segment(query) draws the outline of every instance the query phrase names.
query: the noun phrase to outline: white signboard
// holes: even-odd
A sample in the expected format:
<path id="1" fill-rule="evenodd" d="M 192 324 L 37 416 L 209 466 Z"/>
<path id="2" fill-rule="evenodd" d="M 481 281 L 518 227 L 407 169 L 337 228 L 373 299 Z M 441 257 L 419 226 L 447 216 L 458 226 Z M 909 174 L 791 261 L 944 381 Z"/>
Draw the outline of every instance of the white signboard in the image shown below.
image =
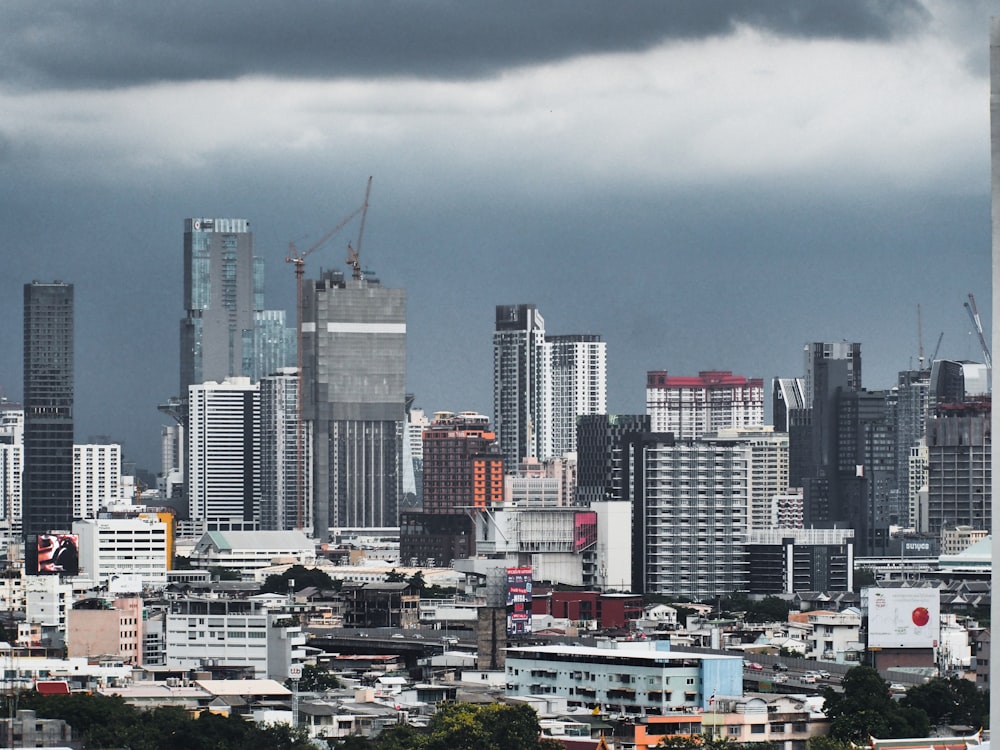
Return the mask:
<path id="1" fill-rule="evenodd" d="M 867 591 L 869 648 L 937 648 L 940 636 L 940 591 L 936 588 L 883 588 L 869 587 Z"/>
<path id="2" fill-rule="evenodd" d="M 289 666 L 288 673 L 288 677 L 293 680 L 298 680 L 302 678 L 303 669 L 301 664 L 293 664 Z"/>

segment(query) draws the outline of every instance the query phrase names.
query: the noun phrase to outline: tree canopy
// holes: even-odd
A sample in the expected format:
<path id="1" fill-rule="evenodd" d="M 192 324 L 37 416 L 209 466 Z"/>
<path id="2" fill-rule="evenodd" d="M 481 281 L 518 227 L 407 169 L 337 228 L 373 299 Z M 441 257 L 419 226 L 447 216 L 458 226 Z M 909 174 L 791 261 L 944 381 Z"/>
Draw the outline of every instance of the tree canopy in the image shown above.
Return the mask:
<path id="1" fill-rule="evenodd" d="M 540 726 L 534 709 L 526 705 L 452 703 L 443 705 L 431 719 L 426 729 L 418 729 L 405 725 L 392 726 L 374 739 L 353 737 L 342 740 L 335 747 L 341 750 L 560 750 L 563 746 L 555 740 L 540 737 Z"/>
<path id="2" fill-rule="evenodd" d="M 293 565 L 281 574 L 274 574 L 267 577 L 261 589 L 263 593 L 287 594 L 290 580 L 294 581 L 295 590 L 300 591 L 305 588 L 312 587 L 329 590 L 339 590 L 340 582 L 336 582 L 325 572 L 316 568 L 307 568 L 301 565 Z"/>
<path id="3" fill-rule="evenodd" d="M 183 708 L 176 706 L 161 706 L 145 711 L 124 702 L 120 697 L 81 694 L 42 696 L 32 691 L 11 697 L 6 697 L 5 701 L 15 700 L 15 708 L 35 710 L 40 718 L 64 719 L 72 729 L 74 739 L 86 747 L 128 747 L 134 750 L 160 750 L 166 748 L 185 748 L 189 750 L 241 750 L 248 747 L 266 748 L 270 750 L 312 750 L 305 732 L 283 725 L 261 726 L 235 715 L 227 717 L 205 712 L 193 719 Z"/>
<path id="4" fill-rule="evenodd" d="M 921 710 L 926 714 L 932 725 L 950 724 L 955 725 L 966 725 L 976 728 L 988 728 L 990 695 L 988 690 L 981 690 L 971 681 L 955 677 L 944 679 L 934 679 L 924 684 L 910 688 L 900 701 L 901 705 Z"/>
<path id="5" fill-rule="evenodd" d="M 888 684 L 874 668 L 861 666 L 848 670 L 841 683 L 843 692 L 839 693 L 828 687 L 824 689 L 825 710 L 831 722 L 830 738 L 859 743 L 867 743 L 872 736 L 883 739 L 907 737 L 926 737 L 931 727 L 926 713 L 916 708 L 898 703 L 892 699 Z"/>

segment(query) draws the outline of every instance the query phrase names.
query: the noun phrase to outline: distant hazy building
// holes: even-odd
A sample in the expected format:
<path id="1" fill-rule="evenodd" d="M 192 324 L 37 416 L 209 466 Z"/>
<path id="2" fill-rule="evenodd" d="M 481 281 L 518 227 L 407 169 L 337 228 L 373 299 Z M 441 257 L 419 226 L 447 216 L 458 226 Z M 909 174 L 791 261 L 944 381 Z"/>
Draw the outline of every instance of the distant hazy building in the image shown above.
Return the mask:
<path id="1" fill-rule="evenodd" d="M 914 526 L 914 518 L 910 514 L 913 494 L 910 490 L 913 484 L 910 475 L 912 449 L 917 446 L 926 433 L 926 423 L 929 413 L 930 369 L 903 371 L 899 373 L 896 389 L 896 396 L 893 404 L 896 436 L 896 482 L 900 493 L 903 512 L 900 518 L 900 526 L 909 527 Z"/>
<path id="2" fill-rule="evenodd" d="M 256 529 L 259 500 L 257 451 L 259 386 L 251 383 L 249 378 L 235 377 L 219 382 L 209 382 L 189 387 L 188 447 L 189 465 L 189 517 L 195 531 L 222 529 Z"/>
<path id="3" fill-rule="evenodd" d="M 24 285 L 24 396 L 23 531 L 28 535 L 69 529 L 73 518 L 74 369 L 74 321 L 73 286 L 59 281 L 49 283 L 35 282 Z"/>
<path id="4" fill-rule="evenodd" d="M 324 272 L 319 280 L 306 280 L 303 296 L 303 416 L 313 423 L 314 469 L 314 532 L 323 539 L 330 527 L 396 527 L 402 493 L 402 440 L 406 400 L 406 290 L 385 288 L 373 276 L 347 279 L 340 272 Z"/>
<path id="5" fill-rule="evenodd" d="M 284 311 L 264 309 L 264 260 L 254 255 L 253 233 L 247 220 L 234 218 L 188 218 L 184 224 L 184 317 L 181 322 L 181 394 L 186 394 L 187 386 L 234 376 L 249 377 L 254 382 L 282 367 L 294 366 L 296 358 L 296 331 L 286 326 Z"/>
<path id="6" fill-rule="evenodd" d="M 287 530 L 296 529 L 312 531 L 312 456 L 311 423 L 300 420 L 299 396 L 298 392 L 299 380 L 296 368 L 283 368 L 272 375 L 263 377 L 259 383 L 259 428 L 260 528 L 266 530 Z"/>
<path id="7" fill-rule="evenodd" d="M 648 371 L 647 375 L 646 396 L 646 411 L 650 418 L 651 431 L 661 433 L 672 432 L 677 439 L 697 439 L 708 433 L 728 428 L 758 426 L 764 423 L 763 398 L 763 379 L 735 376 L 729 371 L 702 371 L 696 377 L 670 376 L 667 371 Z"/>

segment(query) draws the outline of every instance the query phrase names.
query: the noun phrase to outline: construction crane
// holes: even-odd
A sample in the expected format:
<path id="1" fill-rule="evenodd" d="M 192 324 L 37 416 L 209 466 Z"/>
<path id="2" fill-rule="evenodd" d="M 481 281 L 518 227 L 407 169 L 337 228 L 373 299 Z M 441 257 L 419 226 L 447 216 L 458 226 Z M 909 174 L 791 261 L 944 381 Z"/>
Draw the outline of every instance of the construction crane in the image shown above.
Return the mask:
<path id="1" fill-rule="evenodd" d="M 944 336 L 944 331 L 941 331 L 931 359 L 931 364 L 937 360 L 938 353 Z"/>
<path id="2" fill-rule="evenodd" d="M 919 303 L 917 305 L 917 316 L 918 338 L 918 369 L 923 372 L 924 366 L 924 354 L 922 332 L 922 328 L 921 307 Z"/>
<path id="3" fill-rule="evenodd" d="M 298 419 L 296 452 L 297 456 L 297 528 L 301 529 L 303 525 L 304 492 L 303 481 L 304 474 L 303 457 L 304 430 L 303 413 L 303 290 L 304 265 L 306 257 L 326 243 L 360 213 L 366 212 L 371 182 L 371 177 L 369 177 L 364 203 L 353 211 L 315 243 L 306 250 L 299 250 L 293 242 L 289 242 L 289 253 L 284 261 L 294 264 L 296 280 L 297 310 L 297 372 L 298 390 L 297 405 Z"/>
<path id="4" fill-rule="evenodd" d="M 988 377 L 991 376 L 992 368 L 991 354 L 986 342 L 980 317 L 975 300 L 974 295 L 970 292 L 968 295 L 968 302 L 964 303 L 967 312 L 975 328 L 979 340 L 987 370 Z"/>
<path id="5" fill-rule="evenodd" d="M 360 225 L 356 249 L 352 247 L 349 241 L 347 247 L 348 256 L 346 260 L 347 265 L 352 268 L 352 278 L 358 282 L 363 278 L 363 274 L 360 263 L 360 254 L 369 200 L 372 178 L 370 175 L 367 185 L 364 202 L 362 208 Z"/>

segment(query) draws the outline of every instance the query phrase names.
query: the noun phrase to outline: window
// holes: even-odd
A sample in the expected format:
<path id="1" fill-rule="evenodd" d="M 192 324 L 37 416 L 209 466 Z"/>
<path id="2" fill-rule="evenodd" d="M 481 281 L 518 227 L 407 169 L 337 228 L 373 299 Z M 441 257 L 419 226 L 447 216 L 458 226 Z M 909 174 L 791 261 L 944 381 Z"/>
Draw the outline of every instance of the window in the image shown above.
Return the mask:
<path id="1" fill-rule="evenodd" d="M 729 736 L 739 736 L 741 732 L 741 725 L 727 725 L 726 729 Z"/>
<path id="2" fill-rule="evenodd" d="M 751 724 L 751 734 L 764 734 L 766 728 L 764 724 Z"/>

